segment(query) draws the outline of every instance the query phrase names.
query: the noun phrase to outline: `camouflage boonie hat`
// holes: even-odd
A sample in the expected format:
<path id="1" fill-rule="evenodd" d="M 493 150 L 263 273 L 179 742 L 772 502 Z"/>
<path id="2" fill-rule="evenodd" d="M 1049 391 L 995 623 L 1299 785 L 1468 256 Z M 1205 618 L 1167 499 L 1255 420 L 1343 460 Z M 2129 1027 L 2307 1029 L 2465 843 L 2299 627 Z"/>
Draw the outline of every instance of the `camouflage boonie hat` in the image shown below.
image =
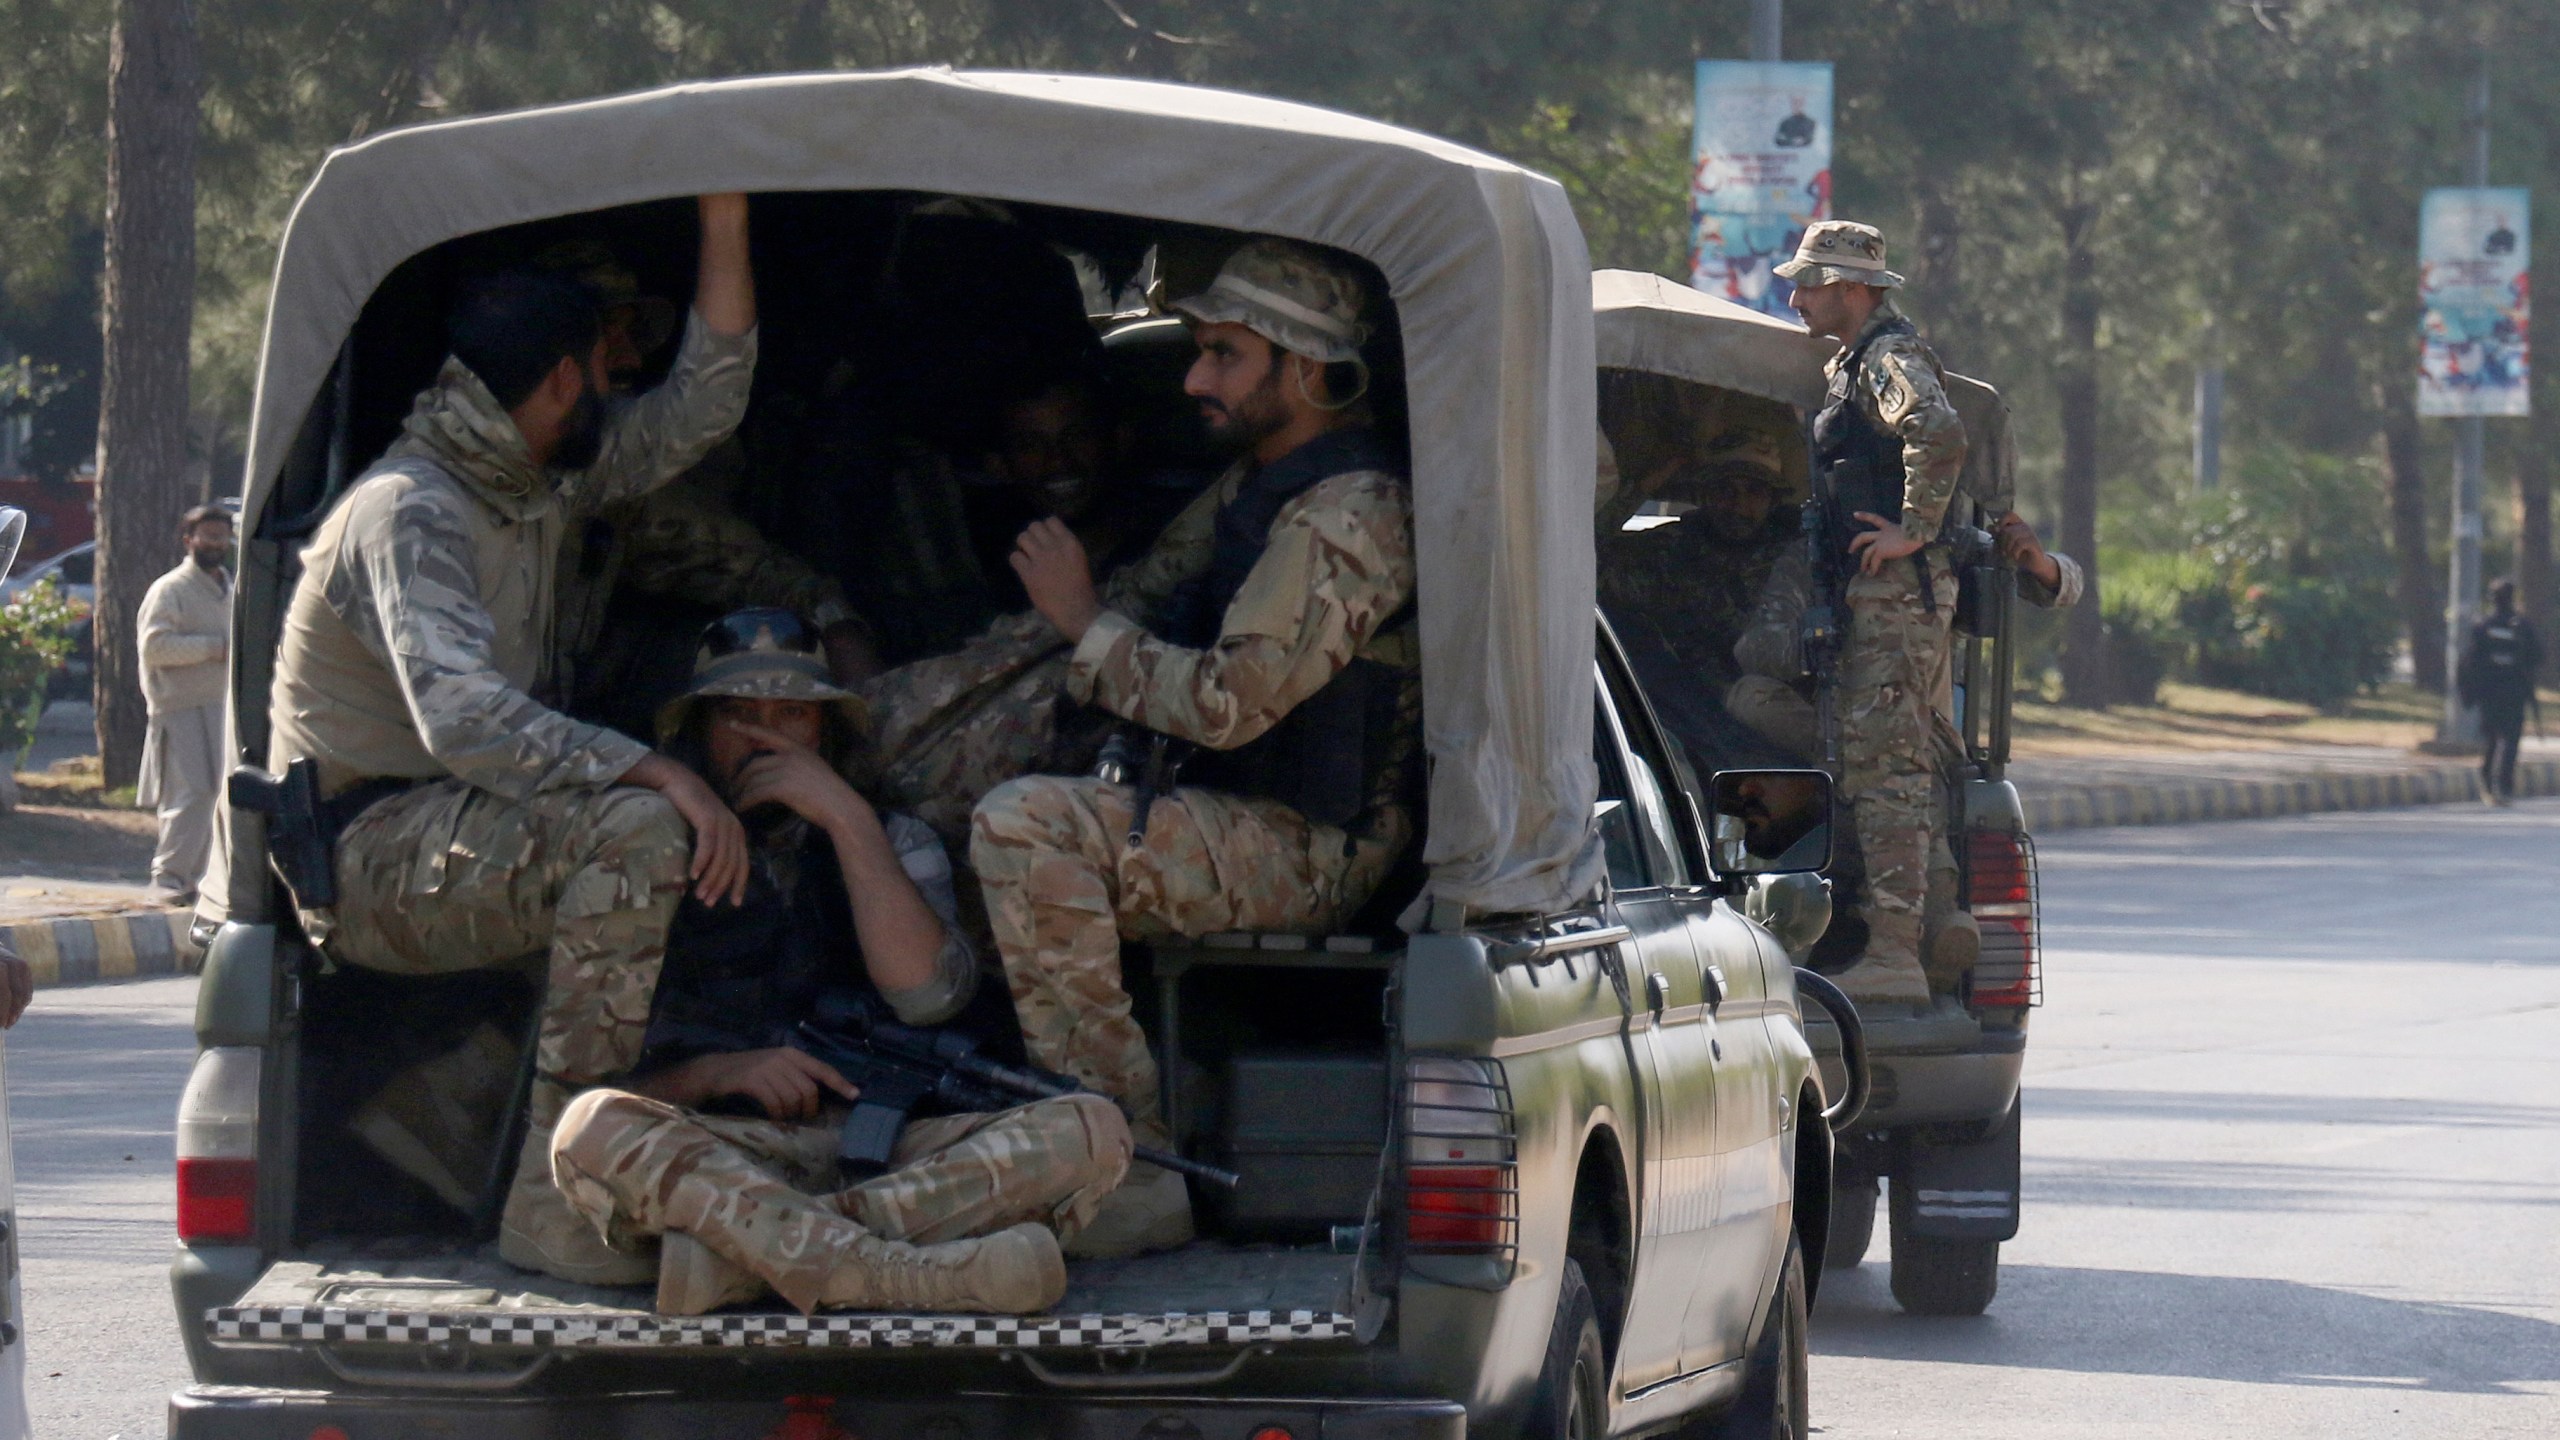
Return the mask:
<path id="1" fill-rule="evenodd" d="M 752 608 L 733 612 L 705 628 L 687 691 L 659 710 L 657 726 L 661 743 L 671 742 L 685 730 L 698 700 L 724 697 L 804 701 L 828 705 L 858 727 L 867 713 L 860 699 L 834 683 L 814 628 L 792 611 L 776 608 Z"/>
<path id="2" fill-rule="evenodd" d="M 1818 222 L 1807 229 L 1794 259 L 1774 267 L 1774 274 L 1805 288 L 1848 282 L 1892 289 L 1905 283 L 1903 277 L 1887 268 L 1885 237 L 1874 227 L 1857 222 L 1833 220 Z"/>
<path id="3" fill-rule="evenodd" d="M 630 313 L 633 342 L 644 357 L 654 352 L 674 334 L 681 314 L 678 306 L 668 298 L 642 293 L 637 272 L 621 262 L 609 247 L 595 239 L 576 239 L 553 245 L 535 257 L 534 268 L 573 279 L 593 295 L 600 314 L 608 316 L 619 309 Z"/>
<path id="4" fill-rule="evenodd" d="M 1228 258 L 1207 290 L 1174 303 L 1172 308 L 1202 323 L 1239 323 L 1282 349 L 1325 363 L 1355 362 L 1371 328 L 1360 319 L 1368 300 L 1359 278 L 1306 245 L 1266 237 L 1246 243 Z"/>

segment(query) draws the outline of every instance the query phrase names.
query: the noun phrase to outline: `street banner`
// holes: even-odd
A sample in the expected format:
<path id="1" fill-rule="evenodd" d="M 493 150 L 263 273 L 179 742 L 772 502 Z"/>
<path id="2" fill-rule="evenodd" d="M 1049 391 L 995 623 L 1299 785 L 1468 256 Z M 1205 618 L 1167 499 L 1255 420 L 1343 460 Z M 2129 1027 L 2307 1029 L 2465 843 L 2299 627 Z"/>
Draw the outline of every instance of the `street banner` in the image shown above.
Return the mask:
<path id="1" fill-rule="evenodd" d="M 2422 204 L 2420 245 L 2421 353 L 2417 410 L 2423 416 L 2524 416 L 2529 414 L 2530 213 L 2527 189 L 2448 187 L 2428 190 Z"/>
<path id="2" fill-rule="evenodd" d="M 1831 215 L 1833 67 L 1828 63 L 1699 61 L 1696 73 L 1695 130 L 1691 184 L 1692 282 L 1695 288 L 1773 315 L 1793 319 L 1787 303 L 1793 287 L 1772 275 L 1771 267 L 1791 257 L 1808 225 Z"/>

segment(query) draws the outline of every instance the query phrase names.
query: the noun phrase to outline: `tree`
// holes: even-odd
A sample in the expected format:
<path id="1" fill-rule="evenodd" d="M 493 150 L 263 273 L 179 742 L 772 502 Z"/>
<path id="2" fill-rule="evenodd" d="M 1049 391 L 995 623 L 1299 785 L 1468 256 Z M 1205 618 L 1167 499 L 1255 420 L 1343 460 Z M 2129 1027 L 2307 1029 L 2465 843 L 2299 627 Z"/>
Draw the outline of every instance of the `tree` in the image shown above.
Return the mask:
<path id="1" fill-rule="evenodd" d="M 116 0 L 109 61 L 103 364 L 99 442 L 99 540 L 94 638 L 97 727 L 107 786 L 131 784 L 139 770 L 146 726 L 135 625 L 145 590 L 170 559 L 177 518 L 185 508 L 189 425 L 189 344 L 195 282 L 195 156 L 201 84 L 193 0 Z"/>

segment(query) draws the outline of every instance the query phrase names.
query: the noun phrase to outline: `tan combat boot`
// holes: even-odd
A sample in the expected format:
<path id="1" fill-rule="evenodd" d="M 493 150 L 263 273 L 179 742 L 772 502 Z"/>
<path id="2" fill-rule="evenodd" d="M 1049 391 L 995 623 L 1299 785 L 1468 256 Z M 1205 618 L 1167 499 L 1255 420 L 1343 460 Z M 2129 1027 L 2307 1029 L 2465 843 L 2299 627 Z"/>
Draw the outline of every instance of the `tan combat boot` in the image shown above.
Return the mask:
<path id="1" fill-rule="evenodd" d="M 394 1166 L 424 1184 L 454 1208 L 468 1215 L 475 1210 L 500 1138 L 519 1060 L 519 1046 L 495 1026 L 483 1023 L 456 1049 L 410 1067 L 393 1078 L 354 1114 L 348 1128 Z"/>
<path id="2" fill-rule="evenodd" d="M 762 1277 L 724 1257 L 688 1233 L 669 1230 L 661 1236 L 655 1311 L 664 1315 L 697 1316 L 731 1305 L 757 1300 L 774 1293 Z"/>
<path id="3" fill-rule="evenodd" d="M 1868 909 L 1869 937 L 1864 953 L 1854 965 L 1830 977 L 1861 1011 L 1895 1009 L 1923 1012 L 1930 1007 L 1930 984 L 1919 960 L 1922 923 L 1919 914 Z"/>
<path id="4" fill-rule="evenodd" d="M 1064 1259 L 1054 1233 L 1038 1223 L 1024 1223 L 985 1237 L 921 1246 L 880 1239 L 865 1232 L 841 1253 L 818 1301 L 819 1308 L 861 1310 L 1020 1314 L 1035 1313 L 1056 1304 L 1066 1291 Z"/>
<path id="5" fill-rule="evenodd" d="M 1187 1183 L 1181 1175 L 1143 1162 L 1131 1163 L 1125 1181 L 1102 1200 L 1090 1222 L 1067 1237 L 1065 1252 L 1077 1258 L 1116 1259 L 1180 1247 L 1192 1241 L 1194 1229 Z"/>
<path id="6" fill-rule="evenodd" d="M 1923 965 L 1926 977 L 1934 990 L 1951 993 L 1957 991 L 1965 976 L 1977 967 L 1981 950 L 1981 932 L 1978 920 L 1968 912 L 1954 911 L 1935 922 L 1927 939 Z"/>
<path id="7" fill-rule="evenodd" d="M 577 1283 L 602 1286 L 650 1285 L 658 1274 L 657 1248 L 623 1249 L 608 1243 L 591 1223 L 572 1209 L 554 1182 L 550 1152 L 553 1133 L 570 1096 L 554 1081 L 538 1078 L 533 1083 L 525 1137 L 502 1217 L 499 1245 L 501 1257 L 519 1268 L 539 1271 Z"/>

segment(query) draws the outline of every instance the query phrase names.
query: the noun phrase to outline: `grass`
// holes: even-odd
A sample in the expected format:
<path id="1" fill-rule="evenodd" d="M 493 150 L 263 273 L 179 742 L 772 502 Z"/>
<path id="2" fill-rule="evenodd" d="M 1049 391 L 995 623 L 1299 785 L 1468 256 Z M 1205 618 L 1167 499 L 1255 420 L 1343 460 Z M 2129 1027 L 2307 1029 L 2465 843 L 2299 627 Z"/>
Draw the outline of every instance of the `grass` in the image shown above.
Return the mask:
<path id="1" fill-rule="evenodd" d="M 45 771 L 18 771 L 15 775 L 23 803 L 86 809 L 133 809 L 136 803 L 134 786 L 125 786 L 106 791 L 102 786 L 102 768 L 97 756 L 88 756 L 57 761 Z"/>
<path id="2" fill-rule="evenodd" d="M 2239 692 L 2173 682 L 2162 686 L 2157 705 L 2084 710 L 2021 698 L 2015 710 L 2015 752 L 2023 756 L 2070 756 L 2146 751 L 2271 749 L 2329 745 L 2410 749 L 2434 735 L 2442 710 L 2442 697 L 2406 684 L 2387 685 L 2357 698 L 2339 712 Z M 2556 715 L 2560 715 L 2560 695 L 2548 695 Z"/>

